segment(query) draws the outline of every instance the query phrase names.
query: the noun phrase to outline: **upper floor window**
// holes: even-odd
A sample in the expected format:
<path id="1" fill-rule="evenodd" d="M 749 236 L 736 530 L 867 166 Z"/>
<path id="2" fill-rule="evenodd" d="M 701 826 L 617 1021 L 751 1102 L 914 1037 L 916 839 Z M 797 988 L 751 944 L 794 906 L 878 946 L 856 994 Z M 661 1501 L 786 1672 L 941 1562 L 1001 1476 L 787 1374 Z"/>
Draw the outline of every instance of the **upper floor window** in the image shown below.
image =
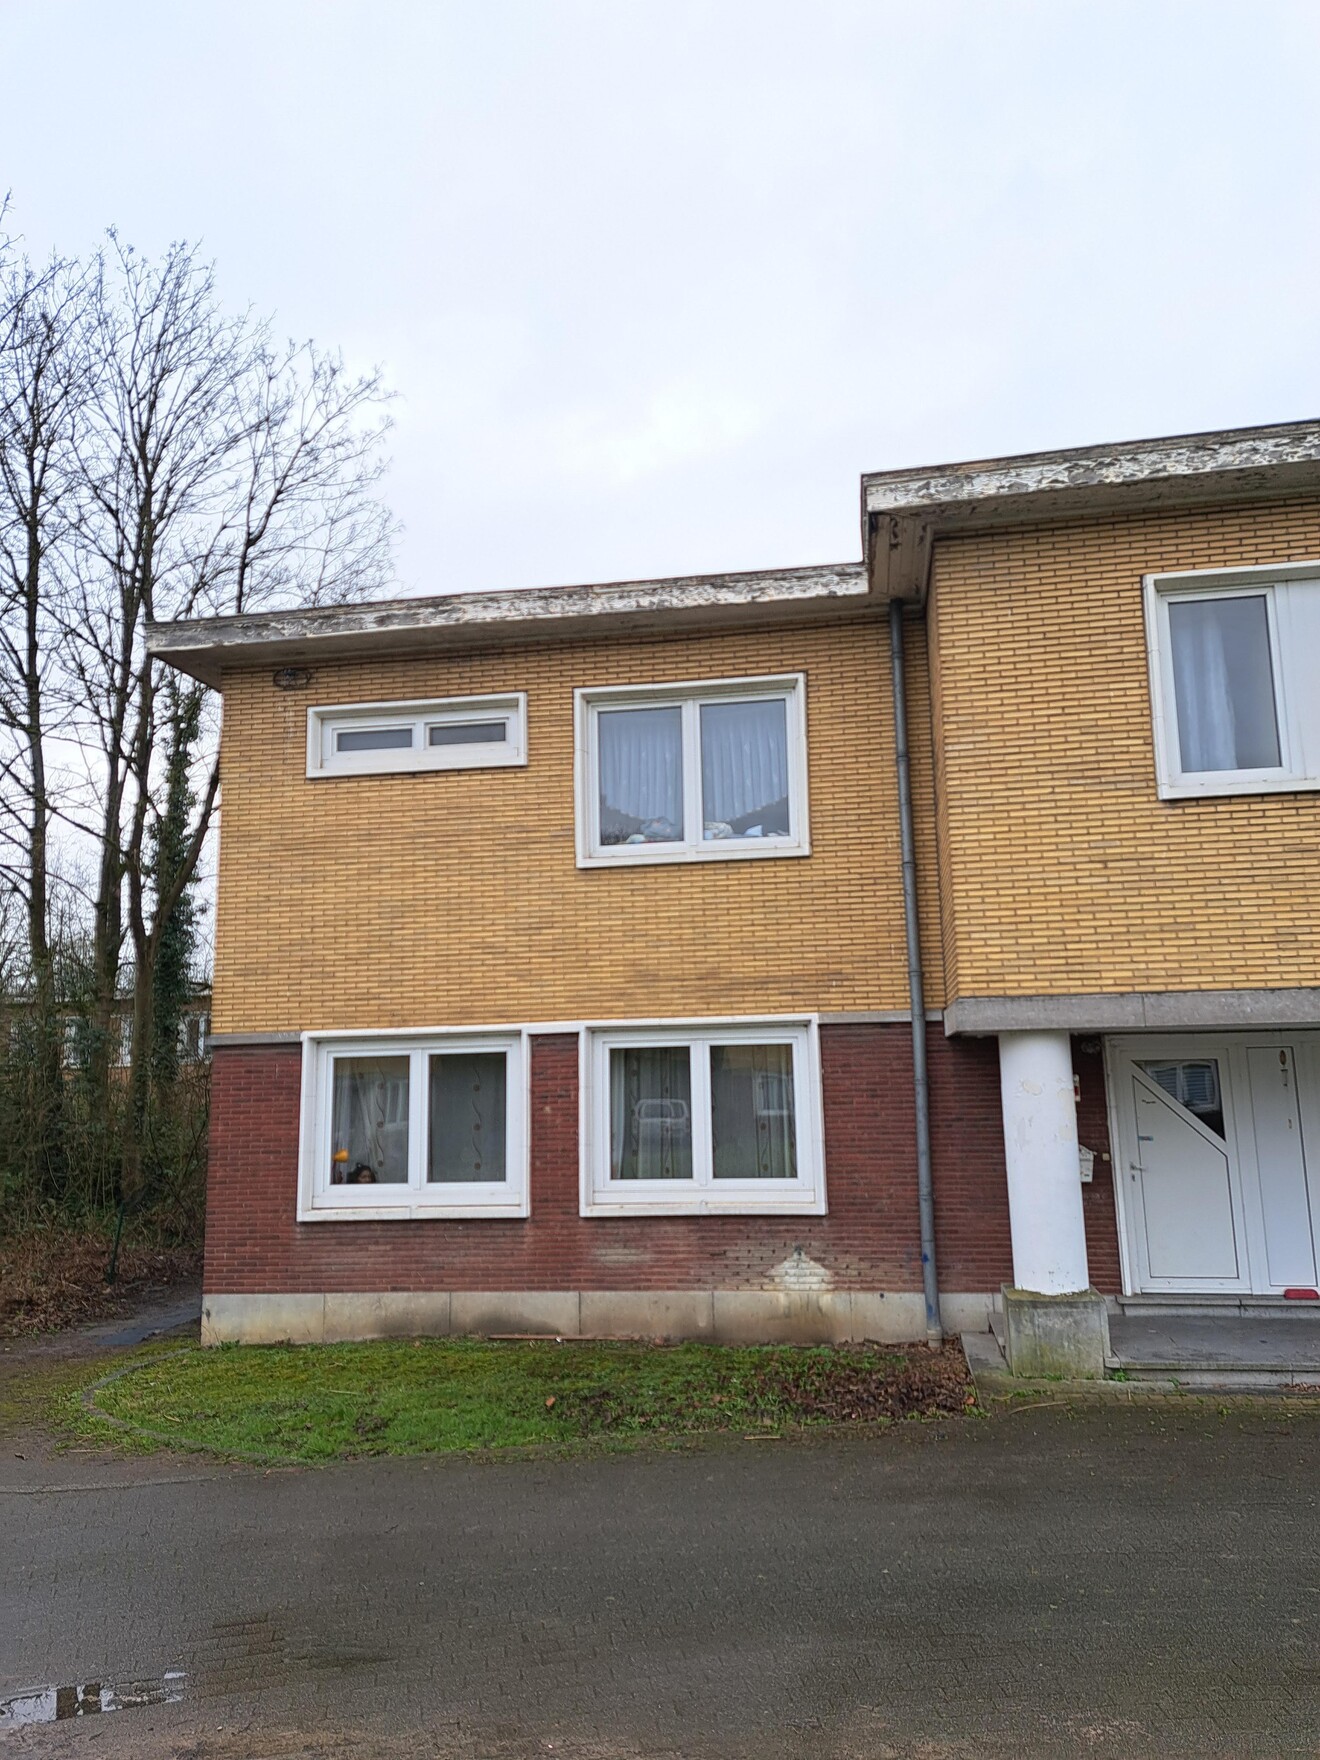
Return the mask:
<path id="1" fill-rule="evenodd" d="M 320 707 L 309 710 L 307 774 L 311 776 L 391 773 L 521 765 L 527 762 L 526 693 L 497 696 Z"/>
<path id="2" fill-rule="evenodd" d="M 579 866 L 808 854 L 804 677 L 793 675 L 696 683 L 577 691 L 577 830 Z"/>
<path id="3" fill-rule="evenodd" d="M 1152 576 L 1146 578 L 1146 609 L 1159 790 L 1163 798 L 1320 788 L 1320 693 L 1314 682 L 1320 671 L 1320 562 L 1276 567 Z"/>

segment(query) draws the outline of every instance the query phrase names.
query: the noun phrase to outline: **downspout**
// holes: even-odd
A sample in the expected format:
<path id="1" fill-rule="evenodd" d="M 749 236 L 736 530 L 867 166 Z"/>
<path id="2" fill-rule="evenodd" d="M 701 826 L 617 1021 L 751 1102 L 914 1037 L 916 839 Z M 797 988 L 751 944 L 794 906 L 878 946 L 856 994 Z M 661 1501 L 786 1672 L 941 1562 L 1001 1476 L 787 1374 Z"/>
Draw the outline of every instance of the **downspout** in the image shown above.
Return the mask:
<path id="1" fill-rule="evenodd" d="M 893 598 L 889 605 L 891 668 L 900 823 L 903 892 L 911 1018 L 915 1129 L 921 1249 L 927 1344 L 934 1349 L 943 1343 L 935 1249 L 934 1208 L 930 1142 L 930 1123 L 925 1010 L 912 807 L 904 660 L 903 603 Z"/>

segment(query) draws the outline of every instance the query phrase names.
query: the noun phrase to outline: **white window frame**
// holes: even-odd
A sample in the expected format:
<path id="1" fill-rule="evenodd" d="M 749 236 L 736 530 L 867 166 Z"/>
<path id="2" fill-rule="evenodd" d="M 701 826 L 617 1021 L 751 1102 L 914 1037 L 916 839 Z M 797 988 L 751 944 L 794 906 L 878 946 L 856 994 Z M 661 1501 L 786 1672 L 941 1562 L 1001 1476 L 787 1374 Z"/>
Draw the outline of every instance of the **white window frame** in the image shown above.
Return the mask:
<path id="1" fill-rule="evenodd" d="M 315 706 L 308 710 L 307 777 L 313 778 L 525 766 L 527 762 L 527 696 L 525 691 L 488 696 Z M 396 727 L 406 723 L 413 733 L 413 748 L 343 753 L 335 750 L 336 735 L 342 731 L 364 731 Z M 448 746 L 428 745 L 428 728 L 435 724 L 454 725 L 503 719 L 506 738 L 501 742 Z"/>
<path id="2" fill-rule="evenodd" d="M 808 1017 L 592 1024 L 583 1030 L 580 1050 L 581 1168 L 580 1214 L 584 1217 L 691 1215 L 822 1215 L 827 1213 L 818 1018 Z M 716 1180 L 711 1173 L 709 1047 L 739 1043 L 792 1045 L 798 1176 L 792 1180 Z M 693 1175 L 692 1181 L 610 1179 L 610 1051 L 627 1046 L 683 1046 L 692 1049 Z"/>
<path id="3" fill-rule="evenodd" d="M 299 1169 L 298 1222 L 524 1218 L 530 1210 L 529 1149 L 529 1035 L 526 1029 L 441 1030 L 302 1035 L 302 1082 Z M 427 1060 L 432 1054 L 497 1051 L 506 1053 L 506 1180 L 498 1182 L 428 1184 L 425 1178 L 427 1147 Z M 330 1184 L 333 1062 L 336 1057 L 382 1057 L 409 1056 L 409 1181 L 407 1185 L 336 1186 Z"/>
<path id="4" fill-rule="evenodd" d="M 575 784 L 577 864 L 578 868 L 810 856 L 806 731 L 806 675 L 800 673 L 658 684 L 582 688 L 575 690 Z M 703 703 L 737 700 L 784 700 L 786 712 L 790 831 L 788 835 L 705 840 L 702 834 L 700 708 Z M 597 718 L 601 710 L 676 707 L 682 710 L 684 837 L 672 843 L 605 845 L 599 839 L 599 778 Z"/>
<path id="5" fill-rule="evenodd" d="M 1167 799 L 1320 790 L 1320 691 L 1307 686 L 1307 666 L 1313 678 L 1320 669 L 1320 560 L 1287 564 L 1144 575 L 1143 588 L 1158 796 Z M 1258 597 L 1265 600 L 1281 762 L 1278 766 L 1227 771 L 1183 771 L 1181 764 L 1169 614 L 1170 604 L 1219 597 Z"/>

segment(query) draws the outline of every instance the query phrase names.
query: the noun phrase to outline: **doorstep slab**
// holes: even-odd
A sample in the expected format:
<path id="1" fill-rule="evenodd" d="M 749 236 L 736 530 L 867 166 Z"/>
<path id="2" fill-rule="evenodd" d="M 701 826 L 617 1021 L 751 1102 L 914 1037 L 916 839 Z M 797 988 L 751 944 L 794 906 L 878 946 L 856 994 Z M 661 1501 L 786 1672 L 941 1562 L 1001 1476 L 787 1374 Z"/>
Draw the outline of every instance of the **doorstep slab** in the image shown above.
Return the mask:
<path id="1" fill-rule="evenodd" d="M 1222 1315 L 1126 1314 L 1110 1318 L 1110 1361 L 1122 1369 L 1157 1368 L 1171 1374 L 1196 1371 L 1293 1372 L 1304 1378 L 1320 1379 L 1320 1313 L 1299 1314 L 1293 1311 L 1283 1316 L 1228 1312 Z"/>

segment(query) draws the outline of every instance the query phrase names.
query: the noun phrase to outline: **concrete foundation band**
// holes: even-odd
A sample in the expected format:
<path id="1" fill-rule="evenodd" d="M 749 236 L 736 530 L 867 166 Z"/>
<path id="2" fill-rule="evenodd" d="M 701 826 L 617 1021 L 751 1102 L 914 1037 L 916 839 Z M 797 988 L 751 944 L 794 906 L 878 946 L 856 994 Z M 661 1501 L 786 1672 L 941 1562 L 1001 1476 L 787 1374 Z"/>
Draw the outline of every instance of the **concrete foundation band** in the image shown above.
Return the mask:
<path id="1" fill-rule="evenodd" d="M 925 1338 L 925 1299 L 920 1292 L 846 1292 L 797 1297 L 753 1291 L 455 1291 L 449 1292 L 316 1292 L 207 1295 L 203 1302 L 202 1343 L 323 1343 L 376 1338 L 457 1336 L 644 1339 L 671 1342 L 698 1340 L 728 1344 L 797 1343 L 911 1343 Z M 986 1293 L 950 1293 L 941 1298 L 942 1321 L 947 1334 L 988 1330 L 995 1299 Z"/>

